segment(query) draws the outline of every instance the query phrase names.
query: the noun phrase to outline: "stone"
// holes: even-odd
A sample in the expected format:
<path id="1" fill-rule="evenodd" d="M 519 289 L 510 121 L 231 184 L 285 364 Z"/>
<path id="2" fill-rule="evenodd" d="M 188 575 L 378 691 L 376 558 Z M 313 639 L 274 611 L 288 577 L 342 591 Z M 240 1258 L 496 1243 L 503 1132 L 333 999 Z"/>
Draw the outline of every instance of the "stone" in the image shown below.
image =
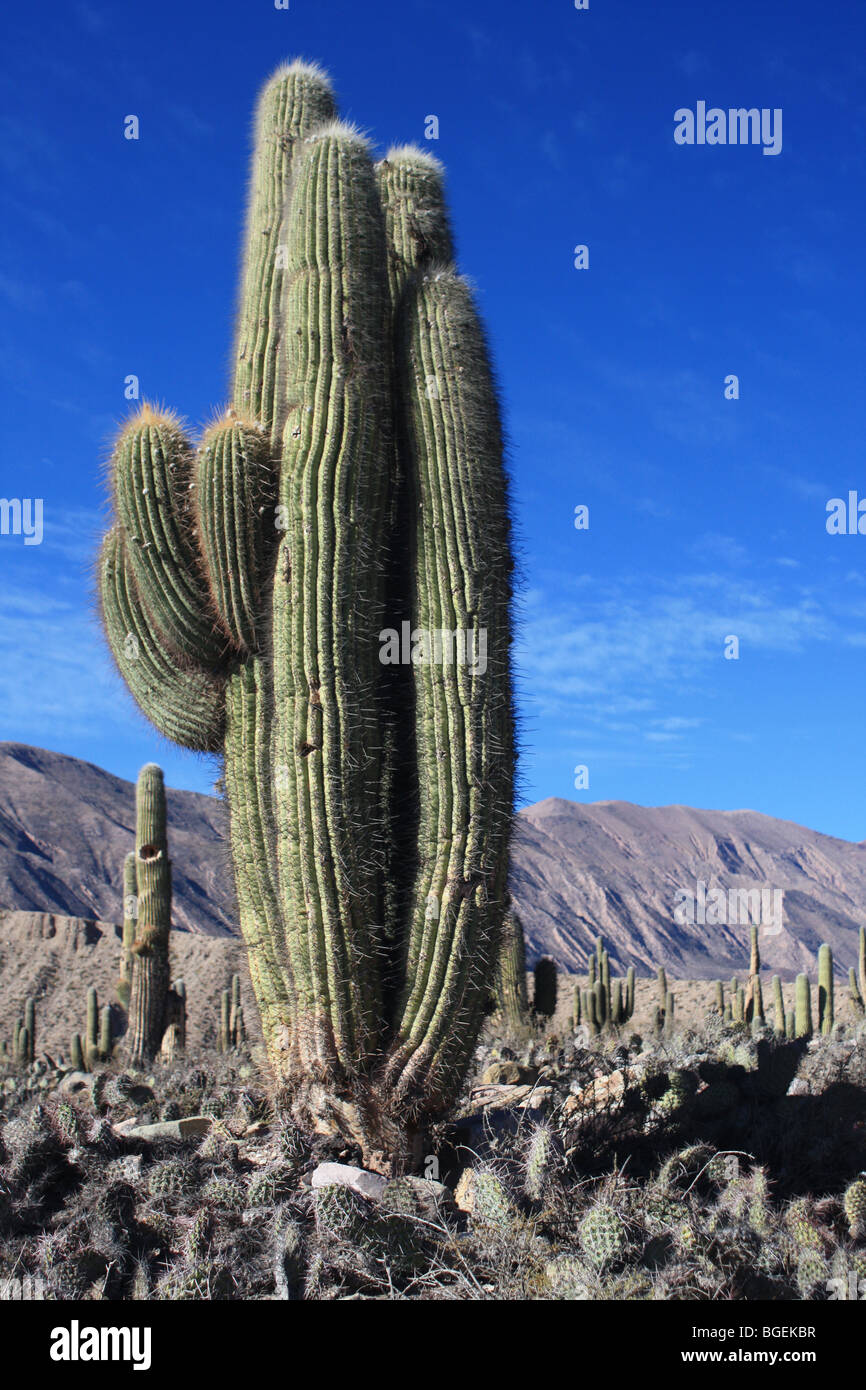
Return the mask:
<path id="1" fill-rule="evenodd" d="M 531 1085 L 538 1079 L 539 1073 L 538 1068 L 521 1065 L 515 1061 L 497 1061 L 488 1066 L 481 1076 L 481 1085 Z"/>
<path id="2" fill-rule="evenodd" d="M 335 1185 L 346 1186 L 363 1196 L 371 1198 L 380 1198 L 387 1185 L 387 1179 L 379 1175 L 354 1166 L 331 1162 L 323 1162 L 318 1165 L 311 1175 L 311 1185 L 314 1189 Z"/>
<path id="3" fill-rule="evenodd" d="M 166 1139 L 183 1140 L 197 1137 L 208 1133 L 212 1126 L 212 1116 L 195 1116 L 173 1121 L 167 1121 L 144 1125 L 138 1124 L 126 1131 L 126 1137 L 137 1140 L 152 1141 Z"/>

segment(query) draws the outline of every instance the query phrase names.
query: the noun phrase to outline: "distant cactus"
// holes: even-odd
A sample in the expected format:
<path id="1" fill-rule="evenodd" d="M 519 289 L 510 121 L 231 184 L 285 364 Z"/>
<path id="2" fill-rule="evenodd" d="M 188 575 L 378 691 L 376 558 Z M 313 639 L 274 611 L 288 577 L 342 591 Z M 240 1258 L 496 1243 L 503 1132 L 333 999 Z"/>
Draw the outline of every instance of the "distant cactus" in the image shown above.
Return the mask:
<path id="1" fill-rule="evenodd" d="M 794 1011 L 787 1011 L 785 1014 L 785 1027 L 784 1031 L 786 1040 L 794 1040 L 796 1036 L 796 1028 L 795 1015 Z"/>
<path id="2" fill-rule="evenodd" d="M 834 1021 L 834 967 L 832 949 L 826 942 L 819 947 L 818 958 L 818 1030 L 824 1035 L 828 1035 L 832 1032 Z"/>
<path id="3" fill-rule="evenodd" d="M 72 1036 L 70 1058 L 73 1070 L 82 1072 L 86 1070 L 86 1066 L 83 1046 L 81 1036 L 77 1033 Z"/>
<path id="4" fill-rule="evenodd" d="M 533 1010 L 538 1017 L 552 1017 L 556 1009 L 558 985 L 558 973 L 556 964 L 551 957 L 543 957 L 536 963 L 534 975 Z"/>
<path id="5" fill-rule="evenodd" d="M 664 1012 L 668 990 L 666 973 L 663 967 L 659 967 L 657 973 L 658 995 L 658 1004 L 660 1009 Z"/>
<path id="6" fill-rule="evenodd" d="M 24 1021 L 28 1036 L 27 1049 L 27 1062 L 34 1062 L 36 1054 L 36 1019 L 35 1002 L 32 997 L 28 997 L 25 1002 L 25 1010 Z"/>
<path id="7" fill-rule="evenodd" d="M 786 1031 L 784 998 L 780 976 L 776 973 L 772 978 L 774 1014 L 774 1027 L 777 1035 L 784 1036 Z"/>
<path id="8" fill-rule="evenodd" d="M 866 1004 L 858 986 L 857 974 L 853 966 L 849 968 L 849 996 L 853 1011 L 857 1017 L 863 1017 L 866 1012 Z"/>
<path id="9" fill-rule="evenodd" d="M 725 1010 L 725 1005 L 724 986 L 722 981 L 718 980 L 715 982 L 714 1011 L 724 1018 Z"/>
<path id="10" fill-rule="evenodd" d="M 110 1059 L 112 1048 L 112 1018 L 110 1005 L 102 1008 L 100 1015 L 100 1027 L 98 1049 L 100 1060 L 104 1061 Z"/>
<path id="11" fill-rule="evenodd" d="M 675 1011 L 675 997 L 672 991 L 668 990 L 665 998 L 664 1015 L 664 1032 L 669 1035 L 673 1033 L 674 1029 Z"/>
<path id="12" fill-rule="evenodd" d="M 751 1013 L 753 1026 L 762 1026 L 765 1022 L 765 1018 L 762 987 L 760 978 L 757 974 L 753 979 L 752 985 Z"/>
<path id="13" fill-rule="evenodd" d="M 811 994 L 809 980 L 806 974 L 802 973 L 797 976 L 795 990 L 795 1038 L 812 1038 Z"/>
<path id="14" fill-rule="evenodd" d="M 128 1052 L 132 1066 L 144 1066 L 158 1053 L 166 1023 L 166 1008 L 169 983 L 169 944 L 172 904 L 171 865 L 168 857 L 166 799 L 162 769 L 155 764 L 147 764 L 140 770 L 136 790 L 136 844 L 135 855 L 138 912 L 132 951 L 132 973 L 129 1010 Z"/>
<path id="15" fill-rule="evenodd" d="M 121 958 L 117 990 L 118 999 L 125 1011 L 129 1009 L 130 989 L 132 974 L 133 949 L 138 911 L 138 890 L 135 851 L 130 851 L 125 858 L 123 872 L 123 914 Z"/>
<path id="16" fill-rule="evenodd" d="M 636 974 L 634 966 L 629 966 L 627 971 L 626 982 L 626 1019 L 630 1019 L 633 1015 L 635 1006 L 636 982 Z"/>
<path id="17" fill-rule="evenodd" d="M 861 926 L 859 933 L 858 979 L 860 996 L 866 1005 L 866 926 Z"/>
<path id="18" fill-rule="evenodd" d="M 494 985 L 495 1008 L 501 1019 L 511 1028 L 519 1028 L 527 1021 L 529 1010 L 526 974 L 525 941 L 522 925 L 513 905 L 506 914 Z"/>
<path id="19" fill-rule="evenodd" d="M 85 1052 L 86 1070 L 93 1071 L 99 1059 L 99 1004 L 97 991 L 93 986 L 87 990 L 86 1005 Z"/>
<path id="20" fill-rule="evenodd" d="M 582 1017 L 582 1005 L 581 1007 L 582 992 L 579 984 L 574 984 L 573 989 L 572 1024 L 575 1031 L 581 1025 Z"/>

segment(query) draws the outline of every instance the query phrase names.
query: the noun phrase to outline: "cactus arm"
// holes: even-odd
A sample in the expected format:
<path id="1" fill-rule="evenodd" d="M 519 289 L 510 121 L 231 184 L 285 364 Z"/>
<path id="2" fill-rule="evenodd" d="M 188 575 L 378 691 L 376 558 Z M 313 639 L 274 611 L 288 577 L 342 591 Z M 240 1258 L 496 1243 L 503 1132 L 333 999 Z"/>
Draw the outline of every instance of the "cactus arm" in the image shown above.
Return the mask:
<path id="1" fill-rule="evenodd" d="M 105 536 L 100 558 L 100 603 L 104 629 L 117 669 L 142 712 L 166 738 L 184 747 L 199 751 L 217 751 L 224 737 L 224 692 L 221 678 L 201 668 L 180 668 L 141 602 L 128 560 L 126 540 L 116 527 Z"/>
<path id="2" fill-rule="evenodd" d="M 275 471 L 271 462 L 269 437 L 254 425 L 229 417 L 208 429 L 197 451 L 195 473 L 196 527 L 209 584 L 212 604 L 225 632 L 237 648 L 248 654 L 259 649 L 263 590 L 268 574 L 268 559 L 274 528 Z"/>
<path id="3" fill-rule="evenodd" d="M 219 672 L 228 644 L 215 619 L 192 532 L 194 527 L 191 491 L 194 483 L 194 452 L 175 418 L 145 405 L 120 434 L 112 459 L 117 520 L 125 532 L 127 557 L 143 603 L 177 658 Z"/>

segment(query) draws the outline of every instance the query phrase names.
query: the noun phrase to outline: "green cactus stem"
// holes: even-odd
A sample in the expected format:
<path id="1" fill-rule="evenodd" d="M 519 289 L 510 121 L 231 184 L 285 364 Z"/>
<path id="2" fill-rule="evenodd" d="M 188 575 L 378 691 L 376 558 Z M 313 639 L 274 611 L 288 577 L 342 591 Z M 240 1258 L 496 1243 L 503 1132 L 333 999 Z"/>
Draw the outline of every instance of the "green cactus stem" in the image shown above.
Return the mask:
<path id="1" fill-rule="evenodd" d="M 551 1018 L 554 1014 L 556 1009 L 558 989 L 558 974 L 556 963 L 549 957 L 543 957 L 536 963 L 534 974 L 533 1011 L 537 1016 Z"/>
<path id="2" fill-rule="evenodd" d="M 786 1028 L 786 1015 L 781 978 L 777 974 L 772 977 L 773 1000 L 774 1006 L 774 1024 L 775 1030 L 778 1035 L 784 1036 Z"/>
<path id="3" fill-rule="evenodd" d="M 24 1027 L 27 1034 L 24 1060 L 31 1063 L 36 1059 L 36 1020 L 35 1001 L 31 996 L 25 1000 Z"/>
<path id="4" fill-rule="evenodd" d="M 724 986 L 722 981 L 716 980 L 714 988 L 715 992 L 714 1001 L 714 1011 L 723 1017 L 725 1012 L 725 1003 Z"/>
<path id="5" fill-rule="evenodd" d="M 519 1028 L 526 1022 L 529 1013 L 525 953 L 525 942 L 522 924 L 513 906 L 506 915 L 494 989 L 496 1011 L 504 1022 L 512 1028 Z"/>
<path id="6" fill-rule="evenodd" d="M 100 1010 L 100 1028 L 98 1046 L 98 1053 L 100 1060 L 106 1061 L 111 1057 L 112 1047 L 112 1018 L 110 1006 L 106 1005 Z"/>
<path id="7" fill-rule="evenodd" d="M 801 973 L 796 977 L 795 994 L 795 1037 L 799 1039 L 812 1037 L 811 994 L 809 980 L 807 974 Z"/>
<path id="8" fill-rule="evenodd" d="M 71 1065 L 73 1070 L 83 1072 L 88 1069 L 86 1065 L 84 1051 L 80 1034 L 76 1033 L 71 1037 Z"/>
<path id="9" fill-rule="evenodd" d="M 664 1012 L 668 991 L 666 972 L 663 967 L 659 967 L 657 973 L 658 999 L 658 1005 Z"/>
<path id="10" fill-rule="evenodd" d="M 834 1021 L 834 969 L 832 949 L 826 942 L 819 947 L 818 958 L 818 1030 L 824 1035 L 828 1035 L 832 1032 Z"/>
<path id="11" fill-rule="evenodd" d="M 634 1013 L 635 1005 L 636 981 L 636 974 L 634 966 L 629 966 L 627 971 L 626 980 L 626 989 L 625 1012 L 626 1019 L 631 1019 Z"/>
<path id="12" fill-rule="evenodd" d="M 866 1014 L 866 1005 L 859 989 L 857 975 L 854 967 L 849 967 L 849 997 L 855 1016 L 862 1017 Z"/>
<path id="13" fill-rule="evenodd" d="M 140 770 L 136 790 L 136 846 L 135 850 L 138 913 L 132 951 L 132 967 L 127 1044 L 130 1065 L 144 1066 L 158 1054 L 165 1026 L 166 1001 L 169 983 L 169 941 L 172 905 L 171 866 L 168 856 L 166 799 L 163 772 L 156 764 L 147 764 Z"/>
<path id="14" fill-rule="evenodd" d="M 97 990 L 91 986 L 86 993 L 86 1023 L 84 1045 L 84 1052 L 87 1070 L 91 1072 L 99 1061 L 99 1004 Z"/>
<path id="15" fill-rule="evenodd" d="M 117 990 L 118 999 L 124 1009 L 128 1011 L 132 974 L 133 950 L 138 912 L 138 893 L 136 860 L 135 851 L 130 851 L 125 858 L 123 870 L 123 910 L 121 959 Z"/>

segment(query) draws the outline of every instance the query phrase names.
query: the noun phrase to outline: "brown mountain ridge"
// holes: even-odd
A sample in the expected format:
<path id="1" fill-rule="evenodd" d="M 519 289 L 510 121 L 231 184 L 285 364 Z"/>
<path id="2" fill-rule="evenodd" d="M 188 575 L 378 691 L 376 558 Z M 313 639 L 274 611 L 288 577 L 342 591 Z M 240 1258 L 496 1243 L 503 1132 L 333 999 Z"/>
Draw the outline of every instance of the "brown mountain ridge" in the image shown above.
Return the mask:
<path id="1" fill-rule="evenodd" d="M 844 841 L 758 812 L 701 810 L 684 806 L 644 807 L 626 802 L 576 803 L 552 797 L 518 813 L 510 885 L 525 929 L 529 965 L 546 953 L 571 972 L 582 971 L 597 934 L 604 936 L 617 971 L 633 964 L 645 976 L 661 965 L 680 978 L 709 979 L 743 973 L 748 957 L 749 918 L 743 904 L 764 908 L 759 921 L 762 962 L 788 979 L 803 968 L 814 974 L 817 945 L 829 941 L 840 973 L 856 962 L 858 927 L 866 921 L 866 844 Z M 117 922 L 120 916 L 120 871 L 134 834 L 134 785 L 92 764 L 54 752 L 16 743 L 0 743 L 0 908 Z M 174 880 L 174 924 L 179 930 L 214 936 L 237 935 L 233 889 L 227 851 L 225 807 L 217 798 L 187 791 L 168 790 L 168 829 Z M 678 921 L 675 911 L 684 893 L 698 900 L 702 883 L 725 907 L 704 912 L 705 921 Z M 780 915 L 769 909 L 780 901 Z"/>

